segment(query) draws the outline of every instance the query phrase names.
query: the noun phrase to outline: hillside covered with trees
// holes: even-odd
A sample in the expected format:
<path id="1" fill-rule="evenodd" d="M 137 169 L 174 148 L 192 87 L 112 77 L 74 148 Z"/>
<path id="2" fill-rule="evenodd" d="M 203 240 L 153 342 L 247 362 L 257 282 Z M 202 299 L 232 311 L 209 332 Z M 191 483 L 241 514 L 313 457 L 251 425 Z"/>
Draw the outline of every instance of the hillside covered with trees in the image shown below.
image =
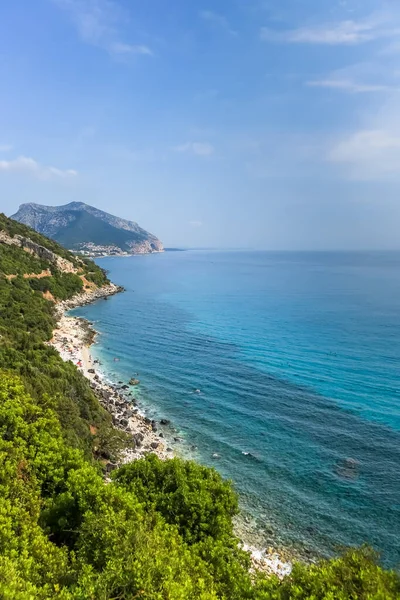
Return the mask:
<path id="1" fill-rule="evenodd" d="M 119 451 L 127 442 L 126 435 L 113 428 L 110 415 L 101 407 L 88 382 L 72 363 L 64 363 L 56 351 L 48 345 L 56 322 L 55 301 L 69 298 L 86 287 L 107 285 L 107 275 L 92 262 L 79 259 L 34 231 L 0 215 L 0 315 L 0 598 L 28 600 L 38 599 L 123 600 L 237 600 L 387 600 L 400 598 L 400 580 L 397 574 L 380 568 L 372 551 L 366 548 L 350 551 L 341 557 L 310 566 L 297 565 L 290 576 L 282 581 L 250 572 L 249 556 L 239 549 L 231 520 L 238 511 L 237 497 L 231 486 L 214 470 L 178 459 L 163 462 L 153 455 L 120 468 L 106 481 L 104 465 L 109 460 L 116 460 Z"/>

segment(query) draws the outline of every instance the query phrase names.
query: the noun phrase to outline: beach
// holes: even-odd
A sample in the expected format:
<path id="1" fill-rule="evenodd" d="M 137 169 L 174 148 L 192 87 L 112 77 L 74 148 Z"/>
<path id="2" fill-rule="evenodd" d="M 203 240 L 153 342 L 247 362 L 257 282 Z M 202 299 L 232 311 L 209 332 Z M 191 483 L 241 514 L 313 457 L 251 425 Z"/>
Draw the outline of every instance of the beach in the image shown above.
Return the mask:
<path id="1" fill-rule="evenodd" d="M 98 361 L 93 359 L 90 349 L 97 334 L 90 322 L 83 318 L 69 315 L 68 311 L 79 306 L 106 299 L 111 296 L 124 290 L 119 287 L 112 284 L 100 289 L 80 294 L 67 301 L 58 303 L 56 307 L 58 320 L 50 345 L 57 350 L 64 361 L 71 361 L 88 380 L 101 405 L 111 414 L 114 426 L 128 434 L 132 441 L 131 446 L 122 451 L 117 464 L 106 465 L 108 471 L 143 457 L 151 453 L 163 460 L 174 458 L 175 452 L 168 444 L 165 433 L 159 430 L 159 424 L 145 416 L 137 406 L 134 394 L 136 384 L 132 385 L 127 381 L 112 382 L 105 379 L 99 367 Z M 241 541 L 241 546 L 251 557 L 252 568 L 281 578 L 289 574 L 292 569 L 291 561 L 271 547 L 260 549 Z"/>
<path id="2" fill-rule="evenodd" d="M 157 424 L 144 416 L 137 407 L 134 395 L 134 385 L 129 385 L 129 382 L 121 382 L 117 384 L 106 381 L 90 353 L 90 347 L 94 340 L 96 333 L 86 320 L 66 314 L 65 311 L 71 308 L 71 304 L 76 307 L 78 298 L 58 306 L 59 317 L 57 327 L 54 332 L 50 345 L 56 349 L 64 361 L 71 361 L 88 380 L 100 403 L 112 416 L 114 426 L 130 435 L 132 439 L 132 447 L 123 451 L 119 463 L 123 464 L 142 457 L 149 453 L 155 454 L 163 460 L 174 456 L 172 449 L 168 448 L 164 440 L 157 431 Z M 87 302 L 87 294 L 80 300 Z"/>

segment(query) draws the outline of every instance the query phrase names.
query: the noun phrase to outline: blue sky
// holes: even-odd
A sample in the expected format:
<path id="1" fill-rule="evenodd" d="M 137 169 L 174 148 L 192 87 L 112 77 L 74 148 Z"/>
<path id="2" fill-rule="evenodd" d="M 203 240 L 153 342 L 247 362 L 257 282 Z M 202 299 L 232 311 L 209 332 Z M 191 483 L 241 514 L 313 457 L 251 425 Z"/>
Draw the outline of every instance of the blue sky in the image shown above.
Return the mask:
<path id="1" fill-rule="evenodd" d="M 148 0 L 5 0 L 0 9 L 0 210 L 12 215 L 22 201 L 49 204 L 83 201 L 123 217 L 133 219 L 171 245 L 245 247 L 272 249 L 400 248 L 400 2 L 377 0 Z"/>

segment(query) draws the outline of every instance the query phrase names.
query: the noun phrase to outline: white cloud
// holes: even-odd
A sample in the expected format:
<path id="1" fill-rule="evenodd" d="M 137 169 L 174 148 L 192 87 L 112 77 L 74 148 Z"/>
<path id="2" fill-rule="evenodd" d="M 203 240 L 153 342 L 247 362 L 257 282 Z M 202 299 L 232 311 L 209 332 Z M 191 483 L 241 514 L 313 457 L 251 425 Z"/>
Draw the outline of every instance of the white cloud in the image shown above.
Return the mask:
<path id="1" fill-rule="evenodd" d="M 333 78 L 331 79 L 327 79 L 311 81 L 306 82 L 308 87 L 318 87 L 334 89 L 340 91 L 352 93 L 359 93 L 380 92 L 392 89 L 390 86 L 377 84 L 367 84 L 361 83 L 347 79 L 337 79 Z"/>
<path id="2" fill-rule="evenodd" d="M 379 39 L 398 36 L 400 32 L 400 27 L 394 27 L 388 15 L 379 15 L 360 21 L 348 20 L 333 24 L 320 25 L 315 27 L 301 27 L 296 29 L 279 31 L 270 29 L 265 27 L 261 29 L 261 40 L 271 42 L 279 42 L 297 44 L 344 45 L 355 45 L 364 43 Z"/>
<path id="3" fill-rule="evenodd" d="M 202 221 L 198 220 L 193 220 L 189 222 L 189 224 L 191 227 L 198 228 L 202 227 L 203 223 Z"/>
<path id="4" fill-rule="evenodd" d="M 0 152 L 8 152 L 12 150 L 12 145 L 6 144 L 0 144 Z"/>
<path id="5" fill-rule="evenodd" d="M 384 103 L 385 101 L 400 90 L 400 84 L 398 76 L 396 75 L 397 67 L 397 62 L 386 59 L 382 60 L 380 53 L 375 47 L 368 54 L 363 62 L 358 62 L 350 64 L 325 75 L 306 82 L 306 86 L 324 88 L 340 92 L 353 94 L 380 93 Z M 365 129 L 376 129 L 377 127 L 369 127 L 369 124 Z M 363 105 L 363 113 L 365 113 L 365 105 Z"/>
<path id="6" fill-rule="evenodd" d="M 215 153 L 215 148 L 211 144 L 202 142 L 187 142 L 187 143 L 174 147 L 173 150 L 177 152 L 192 154 L 199 156 L 205 157 L 210 156 Z"/>
<path id="7" fill-rule="evenodd" d="M 79 174 L 74 170 L 70 169 L 66 170 L 62 170 L 58 168 L 50 166 L 43 166 L 33 159 L 25 156 L 21 156 L 10 161 L 0 160 L 0 172 L 19 173 L 28 174 L 40 180 L 65 179 L 76 177 Z"/>
<path id="8" fill-rule="evenodd" d="M 395 130 L 392 132 L 386 129 L 366 129 L 355 132 L 336 142 L 331 148 L 328 154 L 328 160 L 332 162 L 344 165 L 348 170 L 349 175 L 353 178 L 366 180 L 371 179 L 379 179 L 396 176 L 400 177 L 400 133 Z"/>
<path id="9" fill-rule="evenodd" d="M 226 31 L 233 36 L 237 36 L 238 34 L 230 25 L 228 19 L 224 16 L 209 10 L 204 10 L 200 12 L 200 17 L 205 21 L 214 26 L 220 27 Z"/>
<path id="10" fill-rule="evenodd" d="M 120 56 L 135 55 L 152 55 L 151 49 L 144 45 L 124 43 L 121 39 L 120 26 L 124 19 L 120 6 L 111 0 L 52 0 L 55 4 L 68 13 L 80 37 L 86 43 L 104 49 L 111 55 L 116 57 Z"/>
<path id="11" fill-rule="evenodd" d="M 142 45 L 132 45 L 118 42 L 110 45 L 110 52 L 117 55 L 130 55 L 128 54 L 135 55 L 133 54 L 142 55 L 147 55 L 151 56 L 153 54 L 149 47 Z"/>

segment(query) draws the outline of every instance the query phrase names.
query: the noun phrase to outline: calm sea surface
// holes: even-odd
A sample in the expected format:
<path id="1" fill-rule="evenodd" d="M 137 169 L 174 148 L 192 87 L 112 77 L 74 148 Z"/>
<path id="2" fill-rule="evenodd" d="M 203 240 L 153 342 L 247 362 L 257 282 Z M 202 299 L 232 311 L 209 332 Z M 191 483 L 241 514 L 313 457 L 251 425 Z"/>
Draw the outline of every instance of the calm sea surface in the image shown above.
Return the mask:
<path id="1" fill-rule="evenodd" d="M 127 292 L 74 312 L 91 320 L 101 334 L 93 351 L 108 378 L 126 381 L 138 372 L 141 385 L 134 391 L 142 407 L 155 417 L 171 419 L 171 428 L 165 428 L 166 435 L 183 439 L 175 444 L 181 453 L 214 467 L 235 482 L 250 528 L 259 533 L 265 543 L 288 545 L 328 554 L 343 546 L 368 542 L 380 550 L 387 564 L 400 564 L 400 253 L 315 253 L 203 252 L 191 251 L 130 258 L 109 258 L 98 262 L 110 272 L 110 279 L 126 288 Z"/>

